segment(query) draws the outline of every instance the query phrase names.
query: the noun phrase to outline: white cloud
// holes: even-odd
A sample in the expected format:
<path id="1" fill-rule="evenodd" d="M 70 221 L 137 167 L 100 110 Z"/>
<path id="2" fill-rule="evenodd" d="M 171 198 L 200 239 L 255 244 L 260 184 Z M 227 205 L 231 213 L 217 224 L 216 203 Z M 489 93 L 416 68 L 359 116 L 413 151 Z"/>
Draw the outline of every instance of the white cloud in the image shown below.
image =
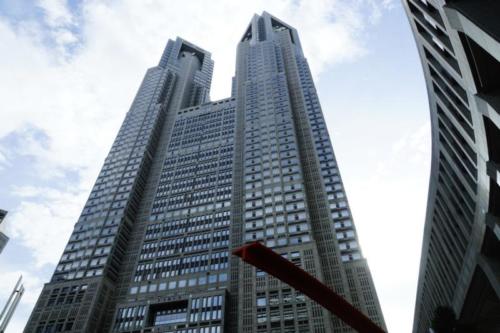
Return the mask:
<path id="1" fill-rule="evenodd" d="M 264 8 L 298 28 L 304 47 L 314 73 L 318 73 L 328 66 L 357 58 L 365 53 L 361 36 L 364 31 L 364 17 L 371 14 L 363 10 L 363 1 L 330 1 L 286 1 L 241 3 L 227 0 L 204 6 L 197 2 L 188 2 L 177 5 L 171 2 L 158 1 L 140 2 L 135 1 L 113 2 L 90 1 L 82 5 L 82 21 L 86 24 L 79 26 L 84 42 L 67 62 L 59 62 L 59 49 L 47 49 L 41 45 L 38 37 L 32 34 L 33 29 L 14 29 L 0 20 L 0 39 L 4 47 L 10 51 L 0 54 L 0 71 L 4 74 L 0 82 L 0 89 L 6 112 L 0 114 L 0 138 L 15 131 L 25 131 L 25 126 L 33 126 L 48 135 L 49 148 L 32 151 L 38 162 L 59 168 L 92 169 L 94 174 L 113 138 L 146 68 L 156 64 L 167 39 L 179 35 L 213 52 L 216 63 L 212 96 L 217 99 L 229 95 L 234 66 L 236 44 L 253 12 L 259 12 Z M 59 35 L 61 41 L 75 42 L 74 35 L 66 31 L 61 33 L 59 28 L 75 22 L 64 1 L 40 1 L 39 5 L 46 11 L 46 19 Z M 39 27 L 36 23 L 28 22 L 25 26 Z M 33 142 L 26 141 L 33 148 Z"/>
<path id="2" fill-rule="evenodd" d="M 16 284 L 20 276 L 22 276 L 22 281 L 25 288 L 25 292 L 22 297 L 20 302 L 27 304 L 34 304 L 36 301 L 41 290 L 41 286 L 44 281 L 41 281 L 39 277 L 27 271 L 13 271 L 0 274 L 0 284 L 3 288 L 0 288 L 0 300 L 6 300 L 9 296 Z M 6 303 L 5 302 L 1 302 L 2 306 Z"/>
<path id="3" fill-rule="evenodd" d="M 73 24 L 73 16 L 67 5 L 66 0 L 38 0 L 37 5 L 43 10 L 44 14 L 45 20 L 49 26 L 59 28 L 57 27 L 66 26 Z"/>
<path id="4" fill-rule="evenodd" d="M 362 249 L 368 261 L 382 306 L 389 331 L 400 332 L 409 331 L 413 318 L 413 308 L 415 300 L 421 246 L 427 199 L 428 180 L 431 160 L 430 123 L 426 122 L 401 137 L 385 150 L 382 147 L 376 156 L 363 156 L 362 160 L 366 163 L 365 172 L 353 174 L 339 166 L 349 176 L 343 178 L 354 217 Z M 369 167 L 376 160 L 378 164 L 374 169 Z M 342 159 L 348 165 L 348 159 Z"/>
<path id="5" fill-rule="evenodd" d="M 53 264 L 57 262 L 68 239 L 74 224 L 78 217 L 83 205 L 85 197 L 79 189 L 66 189 L 62 191 L 51 188 L 41 188 L 27 186 L 23 187 L 15 187 L 12 194 L 20 199 L 20 203 L 16 209 L 9 214 L 8 233 L 13 237 L 25 244 L 31 251 L 34 261 L 35 266 L 40 267 L 46 264 Z"/>
<path id="6" fill-rule="evenodd" d="M 391 160 L 386 161 L 380 166 L 381 170 L 373 176 L 378 178 L 387 175 L 388 170 L 384 170 L 386 165 L 393 166 L 395 165 L 395 160 L 402 160 L 406 159 L 414 164 L 419 164 L 417 165 L 427 167 L 430 162 L 430 155 L 429 150 L 431 146 L 431 126 L 430 121 L 427 121 L 412 132 L 407 134 L 402 137 L 392 145 L 392 155 Z"/>
<path id="7" fill-rule="evenodd" d="M 229 95 L 231 77 L 234 72 L 235 50 L 237 42 L 254 12 L 260 12 L 263 8 L 298 28 L 305 51 L 314 72 L 318 73 L 326 67 L 360 57 L 365 53 L 362 36 L 365 28 L 364 17 L 372 14 L 363 9 L 364 1 L 312 1 L 238 2 L 226 0 L 205 5 L 201 2 L 187 2 L 179 4 L 161 1 L 134 1 L 112 2 L 90 1 L 82 5 L 81 21 L 86 23 L 78 27 L 84 41 L 68 61 L 58 61 L 62 50 L 46 48 L 40 42 L 39 36 L 32 34 L 32 29 L 14 29 L 5 22 L 0 20 L 0 41 L 9 52 L 0 53 L 0 90 L 5 112 L 0 113 L 0 138 L 12 133 L 21 137 L 22 146 L 15 153 L 34 158 L 33 171 L 41 178 L 63 177 L 68 170 L 76 172 L 82 178 L 82 193 L 88 191 L 123 118 L 146 68 L 156 64 L 167 39 L 179 35 L 213 52 L 216 63 L 212 95 L 217 99 Z M 39 5 L 44 9 L 45 19 L 54 32 L 77 23 L 64 1 L 40 1 Z M 32 203 L 24 201 L 18 214 L 40 207 L 38 202 Z M 47 137 L 42 145 L 29 129 L 35 129 Z M 51 217 L 56 213 L 57 207 L 45 207 L 45 217 Z M 73 35 L 60 38 L 73 42 Z M 36 23 L 28 22 L 24 26 L 36 26 Z M 27 243 L 33 239 L 26 237 Z"/>
<path id="8" fill-rule="evenodd" d="M 39 22 L 46 25 L 49 28 L 41 30 L 46 33 L 45 39 L 54 44 L 61 58 L 60 61 L 62 61 L 70 55 L 68 48 L 77 42 L 78 42 L 78 38 L 73 31 L 76 27 L 77 23 L 75 17 L 69 8 L 66 0 L 36 0 L 36 6 L 42 10 L 43 16 L 43 22 Z"/>
<path id="9" fill-rule="evenodd" d="M 6 304 L 8 298 L 20 276 L 23 276 L 22 282 L 25 289 L 12 319 L 7 327 L 6 333 L 18 333 L 24 330 L 25 323 L 29 315 L 32 308 L 36 302 L 41 291 L 44 282 L 37 271 L 33 272 L 28 270 L 16 270 L 8 271 L 2 270 L 0 277 L 0 298 L 0 303 L 2 307 Z M 22 320 L 17 319 L 21 316 Z"/>
<path id="10" fill-rule="evenodd" d="M 387 9 L 392 9 L 398 4 L 399 4 L 399 2 L 397 3 L 395 0 L 382 0 L 382 6 Z"/>
<path id="11" fill-rule="evenodd" d="M 0 145 L 0 172 L 8 163 L 7 156 L 6 158 L 5 153 L 2 152 L 2 148 Z"/>

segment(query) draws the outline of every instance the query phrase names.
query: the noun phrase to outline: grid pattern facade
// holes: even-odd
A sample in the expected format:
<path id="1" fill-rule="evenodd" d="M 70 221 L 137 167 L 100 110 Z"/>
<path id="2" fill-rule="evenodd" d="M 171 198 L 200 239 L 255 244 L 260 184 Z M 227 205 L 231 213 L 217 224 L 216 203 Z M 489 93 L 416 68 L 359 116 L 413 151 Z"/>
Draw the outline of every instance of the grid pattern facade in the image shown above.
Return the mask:
<path id="1" fill-rule="evenodd" d="M 118 312 L 114 319 L 113 332 L 128 332 L 134 329 L 162 326 L 166 331 L 215 333 L 223 329 L 222 310 L 225 303 L 225 292 L 228 283 L 230 210 L 235 128 L 235 115 L 234 98 L 181 110 L 177 113 L 161 168 L 151 178 L 157 185 L 150 188 L 154 193 L 149 201 L 143 206 L 147 213 L 143 229 L 137 230 L 141 240 L 138 250 L 131 248 L 130 259 L 135 258 L 135 262 L 131 262 L 133 270 L 123 296 L 119 298 L 117 306 Z M 193 294 L 218 298 L 214 306 L 220 308 L 215 312 L 200 310 L 192 311 Z M 140 320 L 130 317 L 133 324 L 123 324 L 129 308 L 138 313 L 145 311 Z M 150 305 L 153 299 L 158 303 L 158 310 Z M 211 304 L 216 300 L 211 298 L 201 302 Z M 196 305 L 202 310 L 209 305 Z M 181 308 L 175 304 L 185 304 Z M 162 316 L 169 319 L 157 319 Z"/>
<path id="2" fill-rule="evenodd" d="M 413 30 L 421 58 L 429 96 L 431 114 L 433 145 L 431 177 L 413 332 L 427 332 L 437 306 L 449 306 L 453 308 L 462 324 L 469 325 L 480 332 L 492 332 L 498 330 L 500 304 L 499 265 L 499 192 L 498 171 L 500 136 L 500 106 L 498 102 L 500 83 L 500 36 L 498 25 L 491 14 L 500 10 L 498 3 L 489 1 L 404 0 L 404 4 Z"/>
<path id="3" fill-rule="evenodd" d="M 244 125 L 237 126 L 237 137 L 241 137 L 241 151 L 236 154 L 241 160 L 241 168 L 235 168 L 235 178 L 242 181 L 234 187 L 241 191 L 240 201 L 235 203 L 241 207 L 242 217 L 233 220 L 233 247 L 258 240 L 272 248 L 324 282 L 357 306 L 381 326 L 385 326 L 369 270 L 359 248 L 356 232 L 312 78 L 295 29 L 266 13 L 254 17 L 238 46 L 236 72 L 233 82 L 233 93 L 237 101 L 237 121 Z M 351 332 L 350 328 L 318 306 L 276 279 L 245 265 L 234 264 L 230 270 L 238 283 L 232 283 L 232 290 L 239 291 L 237 299 L 233 294 L 234 312 L 231 317 L 234 329 L 243 332 Z"/>
<path id="4" fill-rule="evenodd" d="M 169 41 L 158 66 L 148 70 L 51 281 L 45 286 L 24 332 L 172 332 L 195 333 L 247 332 L 352 332 L 342 322 L 292 288 L 229 255 L 232 250 L 249 242 L 260 241 L 322 280 L 383 327 L 384 321 L 368 267 L 361 253 L 353 221 L 311 75 L 296 30 L 268 14 L 254 17 L 238 46 L 237 65 L 230 98 L 212 102 L 208 100 L 213 65 L 209 53 L 181 39 Z"/>

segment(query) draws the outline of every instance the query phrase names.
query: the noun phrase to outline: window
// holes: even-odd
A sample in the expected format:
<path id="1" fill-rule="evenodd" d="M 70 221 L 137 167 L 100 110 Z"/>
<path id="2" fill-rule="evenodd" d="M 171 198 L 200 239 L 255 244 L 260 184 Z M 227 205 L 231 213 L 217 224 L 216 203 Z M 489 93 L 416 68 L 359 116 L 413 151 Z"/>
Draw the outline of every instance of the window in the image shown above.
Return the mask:
<path id="1" fill-rule="evenodd" d="M 187 321 L 187 303 L 186 307 L 182 307 L 178 308 L 176 307 L 165 309 L 160 309 L 154 312 L 153 316 L 154 318 L 153 323 L 155 326 L 164 325 L 169 325 L 178 323 L 182 323 Z"/>

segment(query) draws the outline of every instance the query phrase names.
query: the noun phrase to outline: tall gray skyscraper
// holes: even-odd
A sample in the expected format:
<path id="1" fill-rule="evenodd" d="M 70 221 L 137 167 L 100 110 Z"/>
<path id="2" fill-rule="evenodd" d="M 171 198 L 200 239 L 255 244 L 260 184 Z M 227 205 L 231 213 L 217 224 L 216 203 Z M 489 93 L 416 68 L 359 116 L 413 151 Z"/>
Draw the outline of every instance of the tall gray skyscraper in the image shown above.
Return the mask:
<path id="1" fill-rule="evenodd" d="M 7 211 L 0 209 L 0 253 L 2 252 L 6 245 L 9 239 L 8 236 L 5 235 L 3 231 L 4 227 L 3 221 L 6 215 L 7 215 Z"/>
<path id="2" fill-rule="evenodd" d="M 466 332 L 500 332 L 500 56 L 500 2 L 492 0 L 403 0 L 404 5 L 416 40 L 424 71 L 430 103 L 433 141 L 431 175 L 413 331 L 417 333 L 427 333 L 436 308 L 443 306 L 452 307 L 461 326 L 468 325 Z"/>
<path id="3" fill-rule="evenodd" d="M 295 29 L 266 13 L 254 17 L 238 45 L 237 62 L 231 97 L 212 102 L 208 100 L 213 63 L 208 52 L 181 39 L 169 41 L 158 66 L 149 69 L 108 156 L 51 281 L 45 286 L 24 332 L 172 332 L 195 333 L 248 332 L 352 332 L 342 322 L 288 286 L 231 256 L 231 250 L 248 242 L 260 241 L 315 275 L 382 326 L 384 321 L 368 267 L 361 253 L 350 211 L 312 78 Z"/>

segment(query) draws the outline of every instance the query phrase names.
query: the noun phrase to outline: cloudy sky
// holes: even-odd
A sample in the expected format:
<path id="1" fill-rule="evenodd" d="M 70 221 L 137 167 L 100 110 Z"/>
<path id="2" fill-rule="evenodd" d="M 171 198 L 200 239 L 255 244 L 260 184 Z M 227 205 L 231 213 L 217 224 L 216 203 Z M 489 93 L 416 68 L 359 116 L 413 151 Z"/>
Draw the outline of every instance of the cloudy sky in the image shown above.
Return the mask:
<path id="1" fill-rule="evenodd" d="M 212 52 L 215 68 L 211 96 L 213 100 L 229 96 L 237 43 L 253 14 L 266 10 L 297 28 L 307 57 L 311 65 L 358 231 L 363 252 L 369 263 L 390 333 L 411 332 L 430 163 L 430 134 L 427 99 L 418 56 L 408 24 L 399 0 L 258 0 L 246 1 L 88 0 L 0 0 L 0 207 L 9 211 L 6 230 L 11 239 L 0 258 L 0 306 L 4 303 L 19 274 L 23 274 L 27 291 L 6 333 L 21 333 L 43 285 L 50 277 L 127 110 L 147 68 L 156 65 L 167 40 L 180 36 Z"/>

